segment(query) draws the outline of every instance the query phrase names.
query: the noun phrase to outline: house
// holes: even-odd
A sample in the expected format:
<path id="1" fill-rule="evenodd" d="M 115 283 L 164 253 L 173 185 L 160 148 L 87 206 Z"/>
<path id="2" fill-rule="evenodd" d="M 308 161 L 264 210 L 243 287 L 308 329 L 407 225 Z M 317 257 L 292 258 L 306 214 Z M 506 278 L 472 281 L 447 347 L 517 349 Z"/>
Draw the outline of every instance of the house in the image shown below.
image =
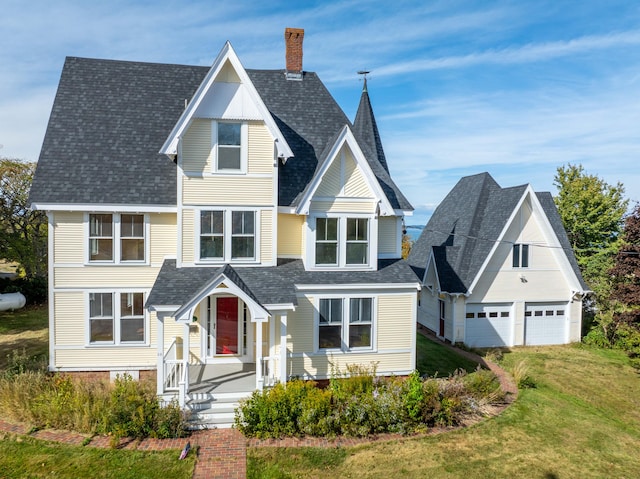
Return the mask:
<path id="1" fill-rule="evenodd" d="M 231 403 L 255 390 L 294 378 L 323 379 L 351 364 L 377 364 L 378 375 L 406 375 L 415 368 L 416 295 L 421 286 L 410 266 L 400 257 L 403 217 L 412 213 L 412 207 L 390 177 L 365 82 L 355 120 L 352 125 L 315 73 L 302 70 L 303 29 L 286 29 L 286 70 L 246 70 L 228 42 L 209 67 L 66 58 L 45 136 L 30 197 L 33 207 L 48 212 L 49 223 L 50 370 L 105 377 L 123 373 L 156 377 L 158 395 L 199 411 L 225 401 Z"/>
<path id="2" fill-rule="evenodd" d="M 581 340 L 582 300 L 588 289 L 583 280 L 561 220 L 550 193 L 536 193 L 529 184 L 503 189 L 487 172 L 462 178 L 439 205 L 412 249 L 408 259 L 424 286 L 419 295 L 418 322 L 436 333 L 440 338 L 474 347 L 562 344 Z"/>

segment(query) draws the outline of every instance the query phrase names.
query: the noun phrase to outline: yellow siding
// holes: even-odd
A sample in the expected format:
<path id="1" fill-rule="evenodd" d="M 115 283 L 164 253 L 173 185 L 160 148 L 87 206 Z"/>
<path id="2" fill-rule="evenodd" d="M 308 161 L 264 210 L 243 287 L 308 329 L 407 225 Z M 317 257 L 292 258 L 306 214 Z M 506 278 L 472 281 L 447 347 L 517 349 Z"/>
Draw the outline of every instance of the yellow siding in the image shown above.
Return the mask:
<path id="1" fill-rule="evenodd" d="M 322 180 L 316 191 L 316 195 L 322 197 L 332 197 L 339 196 L 342 188 L 342 167 L 340 158 L 336 158 L 329 167 L 322 178 Z"/>
<path id="2" fill-rule="evenodd" d="M 242 83 L 237 73 L 231 63 L 227 60 L 216 77 L 216 82 L 235 83 Z"/>
<path id="3" fill-rule="evenodd" d="M 147 266 L 86 266 L 81 268 L 75 267 L 57 267 L 55 273 L 55 288 L 91 288 L 114 287 L 152 287 L 160 268 Z"/>
<path id="4" fill-rule="evenodd" d="M 413 310 L 417 296 L 408 294 L 406 295 L 395 295 L 379 296 L 378 301 L 377 350 L 412 348 L 412 333 L 415 319 L 413 314 Z"/>
<path id="5" fill-rule="evenodd" d="M 105 370 L 116 367 L 123 368 L 157 367 L 157 351 L 155 347 L 145 346 L 143 347 L 90 347 L 79 349 L 64 349 L 56 351 L 56 362 L 55 366 L 58 368 L 101 368 Z"/>
<path id="6" fill-rule="evenodd" d="M 84 263 L 84 214 L 80 212 L 54 212 L 54 237 L 52 238 L 54 242 L 54 263 Z"/>
<path id="7" fill-rule="evenodd" d="M 285 214 L 278 214 L 278 256 L 292 256 L 301 257 L 302 255 L 304 222 L 305 218 L 304 216 Z"/>
<path id="8" fill-rule="evenodd" d="M 356 352 L 346 353 L 340 352 L 315 354 L 314 349 L 314 335 L 316 334 L 314 324 L 315 309 L 313 304 L 314 298 L 310 296 L 302 296 L 298 298 L 298 305 L 295 312 L 289 314 L 288 323 L 288 347 L 293 354 L 299 356 L 292 359 L 294 375 L 326 377 L 330 376 L 332 363 L 344 371 L 347 364 L 361 364 L 367 366 L 378 361 L 378 371 L 382 373 L 407 372 L 412 368 L 413 362 L 411 352 L 413 345 L 415 294 L 399 294 L 378 296 L 377 305 L 376 332 L 377 338 L 376 352 Z"/>
<path id="9" fill-rule="evenodd" d="M 182 167 L 184 171 L 202 173 L 211 171 L 211 160 L 212 142 L 211 137 L 212 133 L 211 120 L 199 119 L 194 119 L 184 136 L 182 144 Z"/>
<path id="10" fill-rule="evenodd" d="M 193 263 L 195 260 L 194 243 L 195 211 L 193 210 L 184 209 L 182 216 L 182 261 L 186 263 Z"/>
<path id="11" fill-rule="evenodd" d="M 294 353 L 313 352 L 314 346 L 314 308 L 313 304 L 314 298 L 310 296 L 298 297 L 298 303 L 295 312 L 290 313 L 288 320 L 288 349 Z"/>
<path id="12" fill-rule="evenodd" d="M 152 214 L 149 215 L 150 221 L 150 256 L 152 264 L 161 263 L 166 256 L 176 256 L 176 251 L 177 230 L 176 223 L 177 218 L 175 214 Z"/>
<path id="13" fill-rule="evenodd" d="M 394 253 L 397 251 L 398 235 L 398 218 L 394 217 L 380 217 L 378 220 L 378 253 Z"/>
<path id="14" fill-rule="evenodd" d="M 338 200 L 334 201 L 312 201 L 311 206 L 311 210 L 324 212 L 347 213 L 374 213 L 376 205 L 375 201 L 359 201 Z"/>
<path id="15" fill-rule="evenodd" d="M 384 374 L 402 373 L 406 374 L 411 371 L 412 355 L 410 352 L 397 352 L 399 353 L 377 354 L 347 354 L 325 355 L 316 355 L 292 358 L 292 375 L 303 377 L 312 377 L 320 379 L 330 378 L 332 373 L 332 368 L 342 373 L 346 372 L 347 366 L 356 364 L 371 368 L 375 365 L 377 373 Z"/>
<path id="16" fill-rule="evenodd" d="M 227 205 L 240 206 L 244 205 L 261 206 L 271 206 L 273 202 L 273 177 L 262 178 L 248 177 L 241 175 L 227 175 L 214 177 L 198 178 L 183 177 L 183 203 L 189 205 Z"/>
<path id="17" fill-rule="evenodd" d="M 370 198 L 374 196 L 365 178 L 350 152 L 348 149 L 345 153 L 345 173 L 344 196 L 358 198 Z"/>
<path id="18" fill-rule="evenodd" d="M 272 174 L 274 169 L 274 141 L 264 123 L 260 122 L 249 122 L 248 127 L 248 135 L 249 139 L 248 148 L 248 174 Z"/>
<path id="19" fill-rule="evenodd" d="M 55 313 L 54 311 L 55 327 L 55 346 L 83 346 L 85 343 L 85 330 L 86 326 L 85 317 L 85 295 L 81 292 L 56 292 L 54 295 Z"/>
<path id="20" fill-rule="evenodd" d="M 262 210 L 260 213 L 260 225 L 261 229 L 260 236 L 260 256 L 259 261 L 265 263 L 271 262 L 273 259 L 273 214 L 274 214 L 272 210 Z"/>

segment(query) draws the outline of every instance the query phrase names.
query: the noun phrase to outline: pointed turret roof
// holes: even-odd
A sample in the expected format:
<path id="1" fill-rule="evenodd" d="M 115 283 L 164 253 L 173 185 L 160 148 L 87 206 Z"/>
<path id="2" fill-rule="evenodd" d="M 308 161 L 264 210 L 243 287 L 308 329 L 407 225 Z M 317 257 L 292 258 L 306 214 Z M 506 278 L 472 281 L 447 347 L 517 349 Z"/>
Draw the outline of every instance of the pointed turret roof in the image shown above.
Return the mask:
<path id="1" fill-rule="evenodd" d="M 365 76 L 363 89 L 359 105 L 354 122 L 354 132 L 364 144 L 375 156 L 384 169 L 389 172 L 377 125 L 373 111 L 368 93 L 366 76 Z"/>

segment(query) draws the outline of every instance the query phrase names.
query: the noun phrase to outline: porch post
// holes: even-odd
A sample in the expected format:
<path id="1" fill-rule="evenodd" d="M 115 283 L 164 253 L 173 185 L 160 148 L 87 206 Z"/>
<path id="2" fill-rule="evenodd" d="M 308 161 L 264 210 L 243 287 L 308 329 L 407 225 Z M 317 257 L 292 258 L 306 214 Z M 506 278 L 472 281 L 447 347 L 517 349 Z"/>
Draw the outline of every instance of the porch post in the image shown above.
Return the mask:
<path id="1" fill-rule="evenodd" d="M 164 392 L 164 318 L 161 313 L 157 313 L 157 394 L 161 396 Z"/>
<path id="2" fill-rule="evenodd" d="M 262 348 L 263 350 L 262 340 L 263 342 L 262 333 L 263 324 L 261 321 L 257 321 L 256 323 L 256 389 L 260 391 L 263 390 L 264 381 L 262 373 L 263 371 L 263 355 Z"/>
<path id="3" fill-rule="evenodd" d="M 190 347 L 190 327 L 189 322 L 185 322 L 183 330 L 183 357 L 184 371 L 183 376 L 180 380 L 179 401 L 181 407 L 184 407 L 186 403 L 186 396 L 189 391 L 189 369 Z M 193 315 L 189 315 L 190 318 Z"/>
<path id="4" fill-rule="evenodd" d="M 287 312 L 281 314 L 280 319 L 280 382 L 284 384 L 287 382 Z"/>

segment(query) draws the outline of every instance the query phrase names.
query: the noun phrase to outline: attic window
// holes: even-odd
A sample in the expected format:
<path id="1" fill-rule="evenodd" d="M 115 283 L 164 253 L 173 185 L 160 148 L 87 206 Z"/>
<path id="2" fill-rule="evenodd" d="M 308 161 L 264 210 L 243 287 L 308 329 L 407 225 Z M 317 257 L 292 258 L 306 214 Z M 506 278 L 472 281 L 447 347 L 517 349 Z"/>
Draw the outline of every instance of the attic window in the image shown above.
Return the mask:
<path id="1" fill-rule="evenodd" d="M 529 245 L 525 244 L 513 244 L 512 266 L 515 268 L 527 268 L 529 265 Z"/>

